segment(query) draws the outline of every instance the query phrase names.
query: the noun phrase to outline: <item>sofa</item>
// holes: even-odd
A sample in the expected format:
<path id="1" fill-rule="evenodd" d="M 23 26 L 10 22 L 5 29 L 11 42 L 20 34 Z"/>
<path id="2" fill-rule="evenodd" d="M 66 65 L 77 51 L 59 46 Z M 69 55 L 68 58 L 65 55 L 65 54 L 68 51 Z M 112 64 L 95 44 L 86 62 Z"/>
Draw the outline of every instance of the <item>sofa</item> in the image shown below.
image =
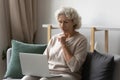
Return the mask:
<path id="1" fill-rule="evenodd" d="M 114 80 L 120 80 L 120 56 L 118 55 L 109 54 L 107 55 L 114 56 L 114 62 L 115 62 L 114 66 L 113 79 Z M 11 54 L 11 49 L 13 48 L 9 48 L 7 51 L 7 65 L 8 65 L 10 60 Z M 9 78 L 5 79 L 2 80 L 19 80 L 21 79 L 16 79 Z M 102 79 L 98 79 L 96 80 L 100 80 Z M 103 78 L 102 80 L 104 80 Z M 7 67 L 8 69 L 8 66 Z"/>
<path id="2" fill-rule="evenodd" d="M 85 63 L 83 64 L 82 75 L 83 79 L 81 80 L 120 80 L 120 55 L 114 54 L 109 54 L 109 53 L 107 54 L 101 53 L 96 50 L 92 51 L 94 52 L 89 52 L 88 50 L 88 55 L 87 55 Z M 12 48 L 9 48 L 7 51 L 7 68 L 4 78 L 4 80 L 20 80 L 23 76 L 21 69 L 19 58 L 19 54 L 20 52 L 36 54 L 42 54 L 46 48 L 47 45 L 45 44 L 31 44 L 18 41 L 14 40 L 12 40 Z"/>

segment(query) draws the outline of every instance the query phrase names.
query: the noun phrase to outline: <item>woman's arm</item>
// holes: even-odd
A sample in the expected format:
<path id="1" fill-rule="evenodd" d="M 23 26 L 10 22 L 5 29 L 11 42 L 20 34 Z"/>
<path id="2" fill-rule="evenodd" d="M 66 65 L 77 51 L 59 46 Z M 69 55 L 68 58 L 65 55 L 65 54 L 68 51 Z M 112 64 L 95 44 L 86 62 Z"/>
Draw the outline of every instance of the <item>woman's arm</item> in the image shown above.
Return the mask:
<path id="1" fill-rule="evenodd" d="M 62 47 L 64 54 L 64 55 L 66 62 L 69 62 L 70 60 L 73 56 L 73 55 L 70 51 L 66 44 L 63 44 Z"/>
<path id="2" fill-rule="evenodd" d="M 68 67 L 70 68 L 71 72 L 75 72 L 79 71 L 85 60 L 87 55 L 87 42 L 88 41 L 85 40 L 81 41 L 81 42 L 76 45 L 78 46 L 75 46 L 75 49 L 73 57 L 67 62 Z"/>
<path id="3" fill-rule="evenodd" d="M 58 39 L 60 41 L 64 54 L 64 56 L 67 63 L 73 56 L 66 44 L 66 37 L 64 35 L 60 35 Z"/>
<path id="4" fill-rule="evenodd" d="M 85 60 L 86 59 L 87 47 L 87 40 L 85 39 L 80 40 L 76 46 L 73 46 L 73 48 L 75 48 L 74 54 L 73 52 L 72 54 L 70 48 L 66 45 L 65 38 L 66 37 L 62 37 L 61 39 L 61 36 L 59 41 L 61 42 L 61 43 L 64 55 L 64 57 L 68 66 L 72 72 L 77 72 L 78 71 Z"/>

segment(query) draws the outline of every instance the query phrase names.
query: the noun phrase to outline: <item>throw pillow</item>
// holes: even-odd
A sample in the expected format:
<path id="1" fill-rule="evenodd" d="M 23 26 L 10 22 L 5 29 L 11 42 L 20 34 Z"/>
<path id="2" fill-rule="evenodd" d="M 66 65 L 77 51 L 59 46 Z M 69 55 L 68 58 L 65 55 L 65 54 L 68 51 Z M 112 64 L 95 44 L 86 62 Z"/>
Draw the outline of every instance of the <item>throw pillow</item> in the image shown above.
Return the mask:
<path id="1" fill-rule="evenodd" d="M 45 44 L 31 44 L 20 42 L 21 41 L 12 40 L 12 52 L 10 61 L 6 72 L 4 77 L 6 78 L 10 77 L 8 78 L 22 78 L 23 76 L 21 69 L 19 57 L 19 52 L 30 53 L 42 54 L 44 51 L 47 45 Z"/>
<path id="2" fill-rule="evenodd" d="M 88 53 L 86 60 L 83 66 L 83 69 L 82 78 L 83 76 L 82 80 L 112 80 L 113 73 L 114 69 L 114 57 L 112 56 L 105 55 L 100 53 L 96 51 L 92 52 L 94 53 Z"/>

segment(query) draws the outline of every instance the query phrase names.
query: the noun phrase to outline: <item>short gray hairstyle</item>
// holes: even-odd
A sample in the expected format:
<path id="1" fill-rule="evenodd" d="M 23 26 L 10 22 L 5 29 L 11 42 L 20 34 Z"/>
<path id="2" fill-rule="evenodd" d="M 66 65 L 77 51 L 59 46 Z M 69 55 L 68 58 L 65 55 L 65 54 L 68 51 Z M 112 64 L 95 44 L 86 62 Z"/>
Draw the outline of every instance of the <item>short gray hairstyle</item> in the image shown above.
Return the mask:
<path id="1" fill-rule="evenodd" d="M 70 7 L 63 7 L 59 9 L 55 12 L 55 16 L 58 21 L 58 17 L 61 15 L 64 15 L 69 19 L 73 20 L 73 22 L 75 25 L 74 24 L 74 29 L 79 29 L 81 26 L 81 18 L 75 9 Z"/>

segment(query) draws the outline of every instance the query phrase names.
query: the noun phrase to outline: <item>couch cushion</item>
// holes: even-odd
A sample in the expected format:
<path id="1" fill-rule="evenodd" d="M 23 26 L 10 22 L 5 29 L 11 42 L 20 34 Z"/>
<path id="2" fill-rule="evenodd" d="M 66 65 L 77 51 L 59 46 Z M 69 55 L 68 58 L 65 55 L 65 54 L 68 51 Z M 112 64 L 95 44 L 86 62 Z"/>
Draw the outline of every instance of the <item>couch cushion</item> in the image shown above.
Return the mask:
<path id="1" fill-rule="evenodd" d="M 22 78 L 23 77 L 20 64 L 19 56 L 19 52 L 31 53 L 42 54 L 44 51 L 46 47 L 46 44 L 30 44 L 21 42 L 14 40 L 12 40 L 12 52 L 10 61 L 6 72 L 4 77 L 6 78 L 10 77 L 11 78 Z"/>
<path id="2" fill-rule="evenodd" d="M 114 69 L 113 80 L 120 80 L 120 55 L 115 54 L 111 54 L 114 56 L 115 65 Z"/>
<path id="3" fill-rule="evenodd" d="M 83 74 L 82 75 L 83 79 L 81 80 L 112 80 L 112 77 L 114 69 L 114 57 L 112 56 L 105 55 L 98 53 L 100 52 L 95 51 L 92 53 L 88 53 L 85 63 L 83 66 Z"/>

